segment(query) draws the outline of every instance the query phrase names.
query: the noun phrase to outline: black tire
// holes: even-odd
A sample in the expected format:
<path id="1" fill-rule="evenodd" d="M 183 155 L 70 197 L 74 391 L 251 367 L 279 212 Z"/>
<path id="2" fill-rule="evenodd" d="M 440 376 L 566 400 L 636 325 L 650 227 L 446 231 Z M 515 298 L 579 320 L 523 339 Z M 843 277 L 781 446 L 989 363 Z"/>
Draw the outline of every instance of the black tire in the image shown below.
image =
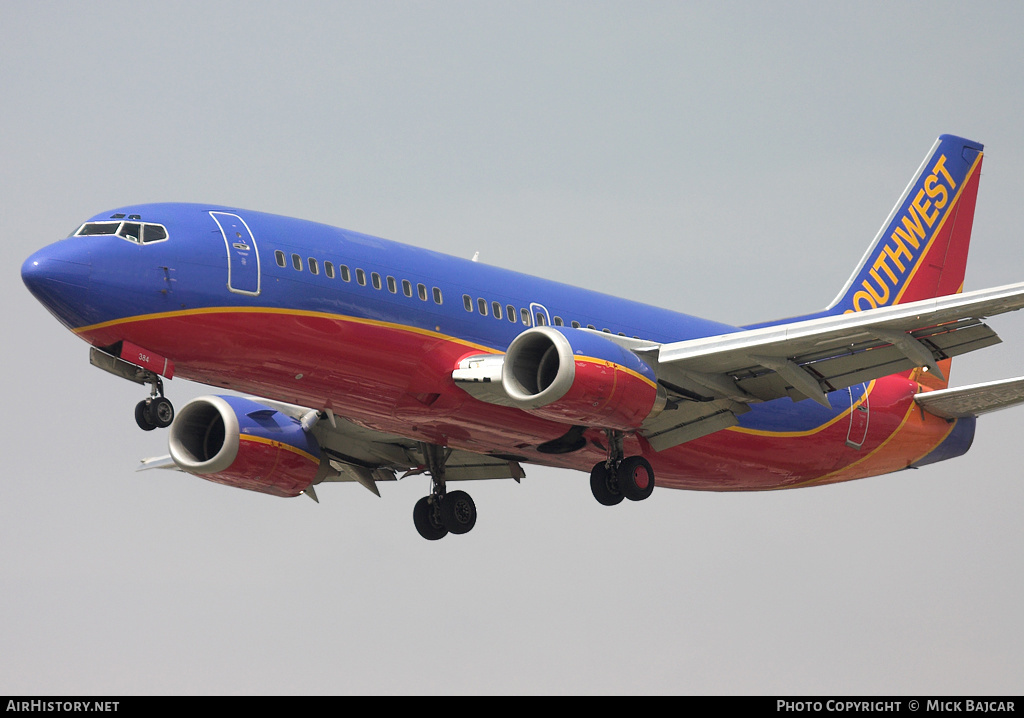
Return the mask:
<path id="1" fill-rule="evenodd" d="M 475 504 L 469 494 L 463 491 L 456 491 L 445 494 L 441 504 L 441 514 L 444 525 L 451 534 L 464 534 L 469 532 L 475 525 L 477 518 L 477 512 Z"/>
<path id="2" fill-rule="evenodd" d="M 156 428 L 156 424 L 151 421 L 148 410 L 148 404 L 146 400 L 142 400 L 136 405 L 135 412 L 135 419 L 139 427 L 145 431 L 151 431 Z"/>
<path id="3" fill-rule="evenodd" d="M 649 497 L 653 492 L 655 485 L 655 478 L 653 470 L 649 462 L 641 456 L 632 456 L 623 460 L 619 467 L 617 474 L 619 486 L 626 498 L 635 501 L 640 501 Z"/>
<path id="4" fill-rule="evenodd" d="M 600 462 L 593 467 L 590 477 L 590 483 L 592 494 L 599 503 L 606 506 L 616 505 L 622 501 L 624 497 L 618 486 L 614 476 L 610 473 L 604 462 Z"/>
<path id="5" fill-rule="evenodd" d="M 150 401 L 147 411 L 147 415 L 151 423 L 158 428 L 166 428 L 172 424 L 174 416 L 174 409 L 172 403 L 164 397 L 160 397 Z"/>
<path id="6" fill-rule="evenodd" d="M 438 540 L 448 535 L 448 529 L 441 523 L 439 512 L 435 512 L 435 508 L 432 496 L 426 496 L 419 500 L 414 507 L 413 518 L 417 530 L 422 537 L 431 541 Z"/>

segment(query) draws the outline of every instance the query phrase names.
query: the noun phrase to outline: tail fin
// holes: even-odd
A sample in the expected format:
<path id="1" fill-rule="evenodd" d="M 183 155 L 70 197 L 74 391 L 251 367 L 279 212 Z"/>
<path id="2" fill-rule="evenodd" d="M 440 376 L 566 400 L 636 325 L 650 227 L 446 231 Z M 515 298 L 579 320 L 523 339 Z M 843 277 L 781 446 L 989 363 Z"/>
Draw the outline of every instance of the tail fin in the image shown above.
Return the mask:
<path id="1" fill-rule="evenodd" d="M 936 141 L 846 285 L 826 312 L 832 314 L 847 313 L 954 294 L 962 292 L 983 156 L 983 145 L 953 135 L 942 135 Z M 940 376 L 919 368 L 910 373 L 911 378 L 934 389 L 942 389 L 949 385 L 950 359 L 939 361 Z"/>
<path id="2" fill-rule="evenodd" d="M 954 294 L 962 291 L 983 155 L 983 145 L 953 135 L 942 135 L 936 141 L 846 285 L 826 311 L 830 314 L 846 313 Z"/>

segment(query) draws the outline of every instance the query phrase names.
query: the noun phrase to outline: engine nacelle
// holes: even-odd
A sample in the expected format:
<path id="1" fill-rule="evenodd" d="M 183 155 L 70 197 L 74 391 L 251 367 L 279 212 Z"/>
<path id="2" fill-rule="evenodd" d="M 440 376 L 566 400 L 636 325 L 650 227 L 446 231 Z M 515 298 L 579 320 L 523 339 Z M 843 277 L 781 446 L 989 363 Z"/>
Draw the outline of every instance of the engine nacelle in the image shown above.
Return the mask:
<path id="1" fill-rule="evenodd" d="M 245 398 L 230 396 L 206 396 L 193 399 L 179 410 L 170 429 L 169 448 L 171 456 L 177 466 L 186 472 L 216 483 L 284 497 L 298 496 L 319 477 L 321 451 L 316 439 L 302 428 L 299 421 L 275 409 Z"/>
<path id="2" fill-rule="evenodd" d="M 593 333 L 569 328 L 544 326 L 526 330 L 513 340 L 504 357 L 501 380 L 504 391 L 517 407 L 535 415 L 564 423 L 623 430 L 636 429 L 648 418 L 660 412 L 666 404 L 666 394 L 657 384 L 653 369 L 634 354 L 613 341 Z"/>

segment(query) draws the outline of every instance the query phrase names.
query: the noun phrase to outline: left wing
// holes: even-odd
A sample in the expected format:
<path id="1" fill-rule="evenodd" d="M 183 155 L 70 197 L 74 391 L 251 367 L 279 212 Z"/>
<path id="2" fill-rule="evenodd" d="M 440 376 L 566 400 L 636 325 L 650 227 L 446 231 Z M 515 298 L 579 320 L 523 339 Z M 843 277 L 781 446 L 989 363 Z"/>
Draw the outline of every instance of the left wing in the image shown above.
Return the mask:
<path id="1" fill-rule="evenodd" d="M 982 321 L 984 317 L 1024 308 L 1024 283 L 867 310 L 665 344 L 594 331 L 587 333 L 618 345 L 645 362 L 668 397 L 665 411 L 653 412 L 638 429 L 657 452 L 738 424 L 737 416 L 749 410 L 749 404 L 788 397 L 795 401 L 809 398 L 829 408 L 827 393 L 917 367 L 926 367 L 941 378 L 939 361 L 998 343 L 1000 338 Z M 509 403 L 502 366 L 509 355 L 473 356 L 452 374 L 457 384 L 481 400 L 497 404 Z"/>
<path id="2" fill-rule="evenodd" d="M 828 407 L 825 393 L 923 365 L 941 376 L 936 362 L 998 343 L 1000 339 L 981 319 L 1024 307 L 1024 282 L 1013 285 L 834 316 L 649 347 L 634 347 L 633 352 L 654 366 L 659 381 L 668 388 L 674 385 L 710 400 L 726 399 L 742 403 L 765 401 L 788 396 L 796 400 L 811 398 Z"/>
<path id="3" fill-rule="evenodd" d="M 505 354 L 475 355 L 462 359 L 451 375 L 456 385 L 482 402 L 518 408 L 562 423 L 639 432 L 657 452 L 738 424 L 738 415 L 750 410 L 749 404 L 788 397 L 795 401 L 809 398 L 831 409 L 828 393 L 921 366 L 942 377 L 939 361 L 998 343 L 1000 338 L 982 321 L 986 317 L 1024 308 L 1024 282 L 1013 285 L 818 318 L 664 344 L 592 330 L 545 327 L 528 328 L 510 344 Z M 659 399 L 643 388 L 643 382 L 656 383 Z M 619 389 L 635 379 L 636 393 Z M 583 378 L 578 378 L 572 365 L 580 365 Z M 571 443 L 558 449 L 573 450 Z"/>

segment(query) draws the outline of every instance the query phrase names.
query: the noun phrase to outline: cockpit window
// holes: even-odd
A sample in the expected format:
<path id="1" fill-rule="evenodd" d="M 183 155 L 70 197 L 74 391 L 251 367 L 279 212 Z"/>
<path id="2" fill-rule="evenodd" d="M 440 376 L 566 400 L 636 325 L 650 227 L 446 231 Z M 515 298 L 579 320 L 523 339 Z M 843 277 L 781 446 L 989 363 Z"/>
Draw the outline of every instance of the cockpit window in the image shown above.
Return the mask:
<path id="1" fill-rule="evenodd" d="M 167 238 L 167 233 L 164 227 L 160 225 L 150 224 L 145 224 L 143 227 L 143 235 L 142 239 L 143 243 L 159 241 Z"/>
<path id="2" fill-rule="evenodd" d="M 87 223 L 80 228 L 75 236 L 104 235 L 111 235 L 116 234 L 121 222 L 94 222 L 92 223 Z"/>
<path id="3" fill-rule="evenodd" d="M 104 221 L 106 222 L 88 222 L 80 227 L 74 236 L 110 235 L 116 235 L 128 241 L 144 244 L 166 240 L 168 236 L 167 230 L 163 225 L 139 222 Z"/>
<path id="4" fill-rule="evenodd" d="M 124 222 L 118 232 L 117 235 L 134 242 L 140 242 L 141 230 L 141 225 L 137 223 Z"/>

